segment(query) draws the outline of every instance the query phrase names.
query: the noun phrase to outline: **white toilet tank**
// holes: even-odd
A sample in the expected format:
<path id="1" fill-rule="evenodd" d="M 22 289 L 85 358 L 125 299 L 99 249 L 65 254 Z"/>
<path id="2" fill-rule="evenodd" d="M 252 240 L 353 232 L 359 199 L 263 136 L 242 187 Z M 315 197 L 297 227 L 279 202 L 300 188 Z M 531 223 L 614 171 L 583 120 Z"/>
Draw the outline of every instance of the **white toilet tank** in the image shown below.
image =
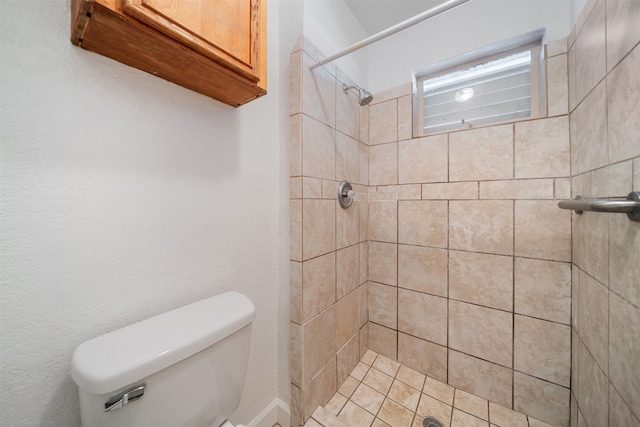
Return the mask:
<path id="1" fill-rule="evenodd" d="M 238 407 L 242 391 L 248 363 L 252 322 L 255 317 L 255 307 L 247 297 L 237 292 L 228 292 L 171 311 L 109 333 L 83 343 L 74 351 L 71 367 L 71 375 L 79 390 L 82 425 L 86 427 L 120 427 L 160 426 L 217 427 Z"/>

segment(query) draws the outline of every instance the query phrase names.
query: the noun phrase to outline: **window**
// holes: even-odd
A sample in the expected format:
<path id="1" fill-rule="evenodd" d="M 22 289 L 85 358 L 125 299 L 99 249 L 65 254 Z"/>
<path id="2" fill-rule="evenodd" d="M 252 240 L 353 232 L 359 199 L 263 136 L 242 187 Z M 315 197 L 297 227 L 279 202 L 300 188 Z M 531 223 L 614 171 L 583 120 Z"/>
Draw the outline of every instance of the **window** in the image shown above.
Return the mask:
<path id="1" fill-rule="evenodd" d="M 514 41 L 503 43 L 498 47 L 492 46 L 434 66 L 422 72 L 416 79 L 418 94 L 418 111 L 421 134 L 461 129 L 534 116 L 538 115 L 538 57 L 540 53 L 541 36 L 537 36 L 537 41 L 532 43 L 530 39 L 531 35 L 525 35 L 526 43 L 513 48 Z"/>

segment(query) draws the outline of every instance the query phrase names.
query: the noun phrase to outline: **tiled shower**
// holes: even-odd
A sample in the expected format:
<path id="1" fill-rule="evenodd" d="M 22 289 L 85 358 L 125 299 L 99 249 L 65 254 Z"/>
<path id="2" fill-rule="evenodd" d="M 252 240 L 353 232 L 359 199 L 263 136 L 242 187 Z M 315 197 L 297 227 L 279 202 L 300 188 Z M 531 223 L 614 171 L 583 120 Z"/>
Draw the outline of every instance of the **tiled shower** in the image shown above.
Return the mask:
<path id="1" fill-rule="evenodd" d="M 307 65 L 324 56 L 303 38 L 291 54 L 290 113 L 291 271 L 291 395 L 292 425 L 301 425 L 319 405 L 326 404 L 368 349 L 453 386 L 557 426 L 640 426 L 640 225 L 619 214 L 586 213 L 581 215 L 557 208 L 557 201 L 574 197 L 623 197 L 632 190 L 640 191 L 640 72 L 640 3 L 633 1 L 589 1 L 568 38 L 549 42 L 541 66 L 541 117 L 416 138 L 412 137 L 412 84 L 377 93 L 371 105 L 359 108 L 355 94 L 345 96 L 341 85 L 350 79 L 332 64 L 310 72 Z M 353 183 L 357 201 L 346 211 L 335 200 L 340 180 Z"/>

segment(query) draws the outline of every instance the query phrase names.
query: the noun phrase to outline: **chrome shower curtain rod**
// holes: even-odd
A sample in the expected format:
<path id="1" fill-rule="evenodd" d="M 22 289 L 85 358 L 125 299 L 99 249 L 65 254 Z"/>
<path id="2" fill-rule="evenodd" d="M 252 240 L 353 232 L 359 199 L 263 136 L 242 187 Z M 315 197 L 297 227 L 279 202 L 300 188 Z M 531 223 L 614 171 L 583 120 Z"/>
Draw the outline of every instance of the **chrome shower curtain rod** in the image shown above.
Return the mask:
<path id="1" fill-rule="evenodd" d="M 311 65 L 309 68 L 311 70 L 335 60 L 389 36 L 430 18 L 438 15 L 471 0 L 450 0 L 415 16 L 354 44 L 346 48 Z"/>

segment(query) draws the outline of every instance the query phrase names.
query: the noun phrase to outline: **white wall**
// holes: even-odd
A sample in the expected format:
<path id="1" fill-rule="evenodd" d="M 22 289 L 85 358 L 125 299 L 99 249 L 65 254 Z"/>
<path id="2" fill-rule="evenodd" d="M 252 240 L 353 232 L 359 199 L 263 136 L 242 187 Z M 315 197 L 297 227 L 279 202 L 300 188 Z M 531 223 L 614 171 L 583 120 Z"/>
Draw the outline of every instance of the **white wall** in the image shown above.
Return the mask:
<path id="1" fill-rule="evenodd" d="M 306 38 L 310 41 L 326 56 L 332 55 L 345 48 L 367 37 L 366 33 L 343 0 L 304 0 L 303 32 Z M 361 49 L 331 63 L 349 76 L 358 85 L 368 88 L 369 82 L 369 70 L 367 64 L 369 55 L 367 49 Z"/>
<path id="2" fill-rule="evenodd" d="M 374 44 L 369 47 L 369 90 L 374 93 L 399 86 L 411 82 L 413 71 L 432 64 L 527 32 L 547 27 L 546 40 L 553 40 L 567 36 L 570 30 L 569 1 L 565 0 L 473 0 L 450 11 L 423 22 Z"/>
<path id="3" fill-rule="evenodd" d="M 1 0 L 1 84 L 2 279 L 0 287 L 1 373 L 0 418 L 4 426 L 70 426 L 79 425 L 76 388 L 68 373 L 72 350 L 84 340 L 167 310 L 231 289 L 245 293 L 257 306 L 247 382 L 241 405 L 232 420 L 247 423 L 277 397 L 278 382 L 288 384 L 287 372 L 278 372 L 278 359 L 288 355 L 278 353 L 278 323 L 282 321 L 282 294 L 288 286 L 287 264 L 280 260 L 288 250 L 286 152 L 286 134 L 281 134 L 282 113 L 279 71 L 279 32 L 269 32 L 269 94 L 237 110 L 150 75 L 73 46 L 69 41 L 69 0 Z M 269 26 L 278 27 L 279 4 L 270 0 Z"/>

